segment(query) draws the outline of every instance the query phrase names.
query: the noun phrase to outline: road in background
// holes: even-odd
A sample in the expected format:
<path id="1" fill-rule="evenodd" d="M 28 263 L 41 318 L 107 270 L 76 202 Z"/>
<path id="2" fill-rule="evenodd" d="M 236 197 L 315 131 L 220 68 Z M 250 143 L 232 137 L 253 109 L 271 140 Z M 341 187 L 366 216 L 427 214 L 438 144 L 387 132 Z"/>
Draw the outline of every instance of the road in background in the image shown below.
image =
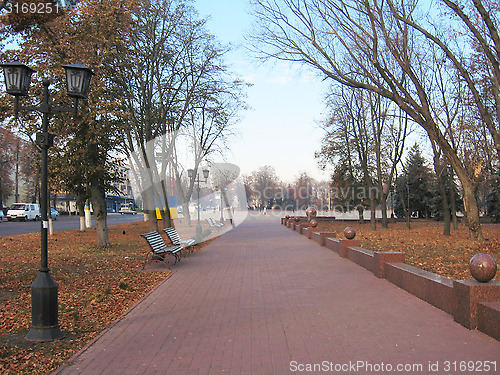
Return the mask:
<path id="1" fill-rule="evenodd" d="M 41 223 L 32 221 L 24 222 L 8 222 L 5 218 L 0 224 L 0 236 L 39 232 L 41 227 Z M 79 228 L 79 216 L 60 216 L 58 220 L 53 221 L 54 231 L 77 229 Z M 131 222 L 143 221 L 144 219 L 143 214 L 131 215 L 123 215 L 112 213 L 107 216 L 108 226 L 116 225 Z M 94 219 L 92 221 L 93 227 L 95 224 Z"/>

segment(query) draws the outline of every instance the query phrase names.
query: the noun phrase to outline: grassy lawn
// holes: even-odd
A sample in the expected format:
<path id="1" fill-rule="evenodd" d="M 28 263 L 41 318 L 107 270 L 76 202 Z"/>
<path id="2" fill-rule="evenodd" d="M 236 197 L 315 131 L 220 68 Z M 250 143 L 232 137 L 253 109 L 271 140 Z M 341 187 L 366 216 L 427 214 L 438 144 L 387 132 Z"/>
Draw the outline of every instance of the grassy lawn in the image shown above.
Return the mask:
<path id="1" fill-rule="evenodd" d="M 470 259 L 477 253 L 487 253 L 493 256 L 499 265 L 500 261 L 500 224 L 483 224 L 483 233 L 488 240 L 484 242 L 477 242 L 469 240 L 467 227 L 461 224 L 457 230 L 452 230 L 451 236 L 443 236 L 443 224 L 438 222 L 423 220 L 412 220 L 411 229 L 407 229 L 407 224 L 403 222 L 395 223 L 390 223 L 388 229 L 382 228 L 379 222 L 376 230 L 371 230 L 369 222 L 365 223 L 335 221 L 331 222 L 319 222 L 316 230 L 327 232 L 332 231 L 337 233 L 337 237 L 344 238 L 343 231 L 346 226 L 351 226 L 355 228 L 357 233 L 356 238 L 361 241 L 361 246 L 367 249 L 375 251 L 399 251 L 405 254 L 406 263 L 422 269 L 458 280 L 472 279 L 468 267 Z M 500 272 L 498 272 L 494 280 L 500 281 Z"/>
<path id="2" fill-rule="evenodd" d="M 148 231 L 147 223 L 139 222 L 110 227 L 109 234 L 112 247 L 108 249 L 95 248 L 95 232 L 91 229 L 83 233 L 76 230 L 57 232 L 49 238 L 49 265 L 51 273 L 59 288 L 59 318 L 60 328 L 66 336 L 63 340 L 41 344 L 28 342 L 24 338 L 30 327 L 31 321 L 31 296 L 30 286 L 37 274 L 40 260 L 40 234 L 26 234 L 0 237 L 0 262 L 1 266 L 0 281 L 0 374 L 45 374 L 55 369 L 101 332 L 168 276 L 171 272 L 168 267 L 158 265 L 141 270 L 149 247 L 140 234 Z M 183 232 L 181 238 L 189 238 Z"/>

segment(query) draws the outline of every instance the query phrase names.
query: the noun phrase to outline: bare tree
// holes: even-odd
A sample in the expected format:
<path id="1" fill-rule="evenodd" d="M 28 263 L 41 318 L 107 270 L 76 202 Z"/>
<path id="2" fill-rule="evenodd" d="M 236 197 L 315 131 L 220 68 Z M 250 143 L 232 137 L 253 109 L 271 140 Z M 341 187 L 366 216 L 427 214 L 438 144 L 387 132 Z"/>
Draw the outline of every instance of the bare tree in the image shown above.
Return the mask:
<path id="1" fill-rule="evenodd" d="M 363 208 L 369 206 L 371 210 L 371 222 L 372 228 L 376 228 L 375 209 L 379 203 L 382 209 L 383 226 L 387 228 L 387 206 L 386 202 L 395 171 L 396 166 L 400 161 L 402 152 L 404 148 L 404 140 L 409 131 L 407 121 L 402 121 L 394 112 L 395 108 L 388 100 L 373 93 L 368 93 L 350 88 L 343 87 L 336 89 L 330 96 L 329 107 L 332 108 L 332 114 L 324 126 L 326 132 L 321 151 L 315 155 L 321 160 L 322 165 L 344 163 L 347 169 L 338 169 L 336 174 L 338 178 L 344 179 L 343 188 L 348 188 L 345 184 L 349 180 L 361 191 L 357 193 L 358 198 L 355 204 L 360 212 L 360 220 L 363 213 Z M 345 180 L 345 173 L 349 173 L 349 178 Z M 354 200 L 349 203 L 354 204 Z"/>
<path id="2" fill-rule="evenodd" d="M 432 112 L 432 74 L 428 74 L 434 61 L 429 55 L 430 46 L 439 46 L 444 57 L 449 60 L 465 79 L 468 75 L 467 69 L 461 65 L 459 55 L 441 39 L 424 28 L 427 15 L 419 14 L 418 1 L 394 3 L 390 0 L 385 2 L 354 0 L 350 1 L 290 0 L 275 1 L 265 0 L 253 0 L 256 18 L 260 25 L 259 33 L 252 37 L 254 47 L 263 58 L 273 58 L 302 63 L 312 67 L 328 78 L 347 86 L 368 90 L 393 101 L 437 143 L 453 167 L 462 184 L 471 238 L 483 239 L 476 196 L 477 182 L 450 143 Z M 488 27 L 482 31 L 488 33 L 489 41 L 493 40 L 495 48 L 485 44 L 489 49 L 485 53 L 494 66 L 499 52 L 495 23 L 489 21 L 487 12 L 482 11 L 480 0 L 474 0 L 477 11 Z M 481 39 L 452 2 L 444 0 L 448 7 L 458 14 L 474 38 Z M 468 87 L 472 92 L 475 82 L 471 76 Z M 487 117 L 483 121 L 490 127 Z M 498 137 L 493 128 L 492 136 Z"/>
<path id="3" fill-rule="evenodd" d="M 273 198 L 277 192 L 279 185 L 279 179 L 274 168 L 266 165 L 261 167 L 257 170 L 252 173 L 249 177 L 249 181 L 251 192 L 248 196 L 251 200 L 252 199 L 260 208 L 267 207 L 269 200 Z"/>
<path id="4" fill-rule="evenodd" d="M 143 0 L 136 13 L 134 32 L 130 39 L 131 64 L 121 62 L 123 83 L 127 90 L 127 104 L 130 114 L 126 150 L 136 168 L 135 175 L 144 199 L 151 230 L 158 230 L 154 212 L 157 205 L 163 212 L 164 226 L 172 226 L 168 204 L 168 194 L 165 182 L 168 174 L 176 173 L 177 191 L 181 196 L 181 201 L 188 201 L 192 193 L 193 183 L 188 186 L 188 192 L 184 191 L 180 183 L 183 170 L 175 158 L 177 138 L 188 133 L 192 141 L 195 174 L 202 160 L 211 153 L 229 132 L 239 105 L 241 82 L 231 77 L 223 63 L 227 48 L 220 46 L 205 28 L 205 20 L 199 19 L 195 10 L 184 0 Z"/>

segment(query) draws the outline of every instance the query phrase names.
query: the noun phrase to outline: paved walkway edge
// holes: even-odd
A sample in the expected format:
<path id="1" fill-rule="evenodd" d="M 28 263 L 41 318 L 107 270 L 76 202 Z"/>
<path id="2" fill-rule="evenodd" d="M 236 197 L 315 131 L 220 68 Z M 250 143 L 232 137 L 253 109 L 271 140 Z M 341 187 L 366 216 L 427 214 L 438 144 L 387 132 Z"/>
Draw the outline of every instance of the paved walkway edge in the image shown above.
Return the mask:
<path id="1" fill-rule="evenodd" d="M 171 272 L 157 285 L 146 294 L 139 300 L 135 303 L 124 313 L 118 318 L 114 321 L 106 328 L 74 354 L 71 358 L 63 362 L 57 369 L 50 373 L 50 375 L 57 375 L 70 366 L 77 358 L 97 341 L 110 330 L 119 322 L 122 320 L 135 309 L 148 297 L 165 283 L 177 270 L 171 270 Z"/>

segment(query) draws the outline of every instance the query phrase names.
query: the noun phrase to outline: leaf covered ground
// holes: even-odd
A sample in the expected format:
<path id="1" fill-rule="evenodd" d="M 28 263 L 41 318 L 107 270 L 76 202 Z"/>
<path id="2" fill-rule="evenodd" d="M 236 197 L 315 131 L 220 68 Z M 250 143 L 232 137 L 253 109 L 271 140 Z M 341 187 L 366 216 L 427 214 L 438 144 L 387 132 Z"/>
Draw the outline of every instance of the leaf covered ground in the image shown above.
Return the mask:
<path id="1" fill-rule="evenodd" d="M 59 321 L 61 329 L 66 336 L 63 340 L 40 344 L 28 342 L 24 338 L 30 327 L 31 318 L 30 287 L 38 272 L 40 241 L 39 233 L 0 237 L 0 361 L 0 374 L 46 374 L 55 369 L 111 324 L 171 273 L 170 269 L 161 266 L 147 267 L 145 272 L 141 270 L 149 247 L 139 235 L 148 231 L 147 223 L 139 222 L 110 227 L 109 234 L 113 246 L 108 249 L 95 248 L 95 233 L 92 229 L 82 233 L 76 230 L 59 232 L 49 238 L 49 265 L 52 275 L 59 287 Z M 415 221 L 411 223 L 412 229 L 408 230 L 405 223 L 391 223 L 389 229 L 370 230 L 370 224 L 338 222 L 319 223 L 317 230 L 335 231 L 340 238 L 347 224 L 355 227 L 362 246 L 370 250 L 401 251 L 406 254 L 406 263 L 455 279 L 469 279 L 468 262 L 473 255 L 480 252 L 490 253 L 500 262 L 500 225 L 484 225 L 483 229 L 487 242 L 476 242 L 469 240 L 467 228 L 462 225 L 448 237 L 442 236 L 442 224 L 428 221 Z M 181 233 L 181 238 L 190 238 L 190 233 Z M 498 273 L 496 279 L 500 281 Z"/>
<path id="2" fill-rule="evenodd" d="M 26 234 L 0 237 L 0 362 L 0 374 L 46 374 L 55 369 L 116 320 L 171 273 L 169 268 L 157 263 L 148 265 L 143 272 L 142 267 L 149 248 L 140 234 L 148 231 L 147 223 L 139 222 L 109 227 L 109 235 L 112 247 L 105 250 L 95 246 L 95 231 L 91 229 L 83 233 L 76 230 L 57 232 L 49 238 L 49 266 L 51 274 L 58 285 L 59 319 L 60 328 L 66 337 L 62 340 L 42 344 L 29 342 L 23 339 L 31 326 L 31 293 L 30 286 L 37 274 L 40 262 L 40 234 Z M 202 245 L 196 245 L 198 250 Z"/>
<path id="3" fill-rule="evenodd" d="M 500 224 L 486 224 L 482 226 L 484 235 L 487 240 L 483 242 L 470 241 L 468 229 L 465 225 L 460 224 L 457 230 L 452 230 L 451 236 L 443 236 L 443 224 L 438 222 L 423 220 L 413 220 L 410 224 L 411 229 L 408 229 L 406 222 L 390 223 L 388 229 L 381 228 L 381 223 L 377 223 L 377 230 L 371 229 L 369 222 L 364 223 L 336 221 L 328 222 L 319 222 L 316 230 L 327 232 L 331 231 L 336 232 L 338 238 L 345 238 L 343 232 L 346 226 L 352 226 L 356 231 L 356 239 L 360 240 L 363 248 L 374 251 L 398 251 L 405 253 L 405 263 L 444 276 L 457 280 L 473 279 L 468 269 L 470 259 L 478 253 L 487 253 L 493 256 L 498 264 L 500 264 Z M 500 281 L 500 272 L 497 273 L 495 280 Z"/>

